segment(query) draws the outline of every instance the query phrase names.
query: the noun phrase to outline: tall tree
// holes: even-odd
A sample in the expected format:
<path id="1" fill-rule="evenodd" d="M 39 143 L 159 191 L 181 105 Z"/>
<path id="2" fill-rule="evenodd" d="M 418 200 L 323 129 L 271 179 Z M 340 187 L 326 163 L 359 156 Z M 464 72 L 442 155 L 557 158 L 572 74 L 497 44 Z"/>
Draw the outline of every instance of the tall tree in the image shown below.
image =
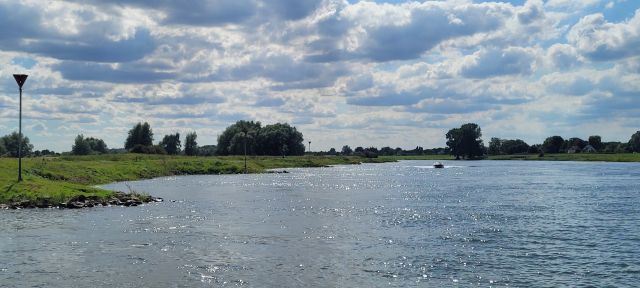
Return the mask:
<path id="1" fill-rule="evenodd" d="M 494 137 L 490 139 L 488 150 L 488 154 L 492 155 L 496 155 L 500 154 L 502 149 L 501 150 L 502 140 L 499 138 Z"/>
<path id="2" fill-rule="evenodd" d="M 636 131 L 631 137 L 628 143 L 627 149 L 628 149 L 632 152 L 640 152 L 640 131 Z"/>
<path id="3" fill-rule="evenodd" d="M 303 135 L 295 128 L 286 123 L 275 123 L 277 124 L 267 125 L 259 131 L 256 141 L 257 147 L 256 151 L 258 155 L 283 155 L 283 150 L 285 155 L 303 155 L 305 150 Z"/>
<path id="4" fill-rule="evenodd" d="M 601 136 L 595 135 L 591 136 L 589 136 L 588 141 L 588 143 L 598 151 L 602 150 L 603 146 L 602 139 L 601 141 Z"/>
<path id="5" fill-rule="evenodd" d="M 481 136 L 482 136 L 481 129 L 476 123 L 467 123 L 458 128 L 451 129 L 446 135 L 447 140 L 447 144 L 451 149 L 451 153 L 458 159 L 462 156 L 463 158 L 472 159 L 483 155 L 485 150 Z"/>
<path id="6" fill-rule="evenodd" d="M 185 138 L 185 148 L 184 150 L 186 155 L 193 156 L 197 155 L 198 149 L 197 139 L 197 135 L 195 131 L 194 132 L 188 133 Z"/>
<path id="7" fill-rule="evenodd" d="M 75 138 L 74 145 L 72 145 L 72 154 L 77 155 L 87 155 L 92 154 L 92 150 L 90 145 L 88 141 L 85 141 L 84 135 L 80 134 Z"/>
<path id="8" fill-rule="evenodd" d="M 181 152 L 180 151 L 181 147 L 180 134 L 176 133 L 177 134 L 173 134 L 165 135 L 163 139 L 160 143 L 160 144 L 169 155 L 176 155 Z"/>
<path id="9" fill-rule="evenodd" d="M 552 136 L 547 138 L 546 138 L 542 145 L 542 149 L 544 153 L 557 153 L 561 152 L 561 150 L 564 144 L 564 139 L 560 136 Z"/>
<path id="10" fill-rule="evenodd" d="M 261 129 L 261 123 L 259 122 L 241 120 L 227 127 L 218 138 L 217 153 L 219 155 L 243 155 L 245 150 L 245 145 L 248 154 L 256 154 L 256 143 L 255 141 Z"/>
<path id="11" fill-rule="evenodd" d="M 0 140 L 0 142 L 3 142 L 6 150 L 11 157 L 18 157 L 18 144 L 20 137 L 18 132 L 11 132 L 13 133 L 3 136 Z M 21 140 L 21 148 L 22 156 L 27 156 L 31 154 L 33 150 L 33 146 L 30 142 L 29 138 L 24 136 L 23 133 Z"/>
<path id="12" fill-rule="evenodd" d="M 518 154 L 527 153 L 529 149 L 529 145 L 525 142 L 524 141 L 519 139 L 514 139 L 516 140 L 502 140 L 501 149 L 500 148 L 501 154 L 505 154 L 509 155 L 514 154 Z"/>
<path id="13" fill-rule="evenodd" d="M 152 130 L 150 126 L 147 122 L 142 123 L 138 122 L 128 133 L 128 136 L 125 142 L 125 149 L 132 149 L 135 145 L 145 146 L 153 146 L 153 134 Z"/>
<path id="14" fill-rule="evenodd" d="M 74 143 L 72 146 L 72 154 L 77 155 L 102 154 L 107 153 L 107 147 L 104 141 L 101 139 L 90 137 L 85 138 L 83 134 L 79 134 L 75 139 Z"/>
<path id="15" fill-rule="evenodd" d="M 344 145 L 341 150 L 341 155 L 345 155 L 348 156 L 352 154 L 353 152 L 352 148 L 350 146 L 346 145 Z"/>
<path id="16" fill-rule="evenodd" d="M 84 141 L 88 142 L 89 146 L 90 146 L 92 151 L 96 153 L 102 154 L 106 154 L 108 152 L 106 143 L 101 139 L 90 137 L 84 139 L 86 140 Z"/>
<path id="17" fill-rule="evenodd" d="M 583 140 L 583 139 L 576 137 L 571 137 L 573 138 L 569 138 L 566 143 L 567 147 L 567 148 L 576 147 L 580 148 L 581 149 L 585 147 L 588 143 L 588 142 Z"/>
<path id="18" fill-rule="evenodd" d="M 6 148 L 4 144 L 4 140 L 3 142 L 1 138 L 0 141 L 0 157 L 6 154 L 7 152 Z"/>

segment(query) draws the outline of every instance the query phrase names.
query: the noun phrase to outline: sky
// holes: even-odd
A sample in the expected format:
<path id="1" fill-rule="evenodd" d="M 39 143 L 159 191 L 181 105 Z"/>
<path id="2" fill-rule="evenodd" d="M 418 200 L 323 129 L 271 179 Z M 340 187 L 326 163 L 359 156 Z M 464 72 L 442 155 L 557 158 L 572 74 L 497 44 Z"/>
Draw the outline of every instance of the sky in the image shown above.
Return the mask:
<path id="1" fill-rule="evenodd" d="M 265 125 L 284 121 L 298 127 L 314 151 L 343 146 L 444 147 L 446 131 L 470 122 L 480 124 L 486 144 L 493 137 L 524 140 L 530 144 L 542 143 L 547 136 L 577 137 L 602 136 L 603 141 L 627 141 L 640 127 L 640 0 L 527 0 L 503 2 L 461 0 L 439 1 L 242 0 L 150 0 L 0 1 L 0 135 L 18 130 L 18 88 L 11 74 L 28 74 L 23 96 L 23 132 L 38 149 L 69 151 L 77 134 L 104 139 L 110 148 L 123 147 L 128 130 L 137 122 L 149 121 L 157 142 L 168 133 L 197 131 L 199 145 L 215 144 L 223 129 L 238 120 L 257 120 Z"/>

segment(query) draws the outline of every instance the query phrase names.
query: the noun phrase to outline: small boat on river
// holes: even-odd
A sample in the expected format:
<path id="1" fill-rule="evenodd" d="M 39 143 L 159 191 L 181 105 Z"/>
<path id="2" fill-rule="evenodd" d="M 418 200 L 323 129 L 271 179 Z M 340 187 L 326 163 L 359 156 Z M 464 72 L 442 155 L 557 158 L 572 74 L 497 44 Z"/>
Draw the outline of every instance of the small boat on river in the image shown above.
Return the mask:
<path id="1" fill-rule="evenodd" d="M 440 162 L 435 162 L 434 164 L 433 162 L 433 167 L 436 168 L 444 168 L 444 164 Z"/>

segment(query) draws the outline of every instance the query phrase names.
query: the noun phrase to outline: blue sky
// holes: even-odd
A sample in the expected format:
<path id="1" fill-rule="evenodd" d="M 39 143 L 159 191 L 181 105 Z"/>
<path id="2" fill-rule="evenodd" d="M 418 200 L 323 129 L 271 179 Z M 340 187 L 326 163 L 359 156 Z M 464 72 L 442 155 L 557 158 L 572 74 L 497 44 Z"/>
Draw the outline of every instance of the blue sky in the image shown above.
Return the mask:
<path id="1" fill-rule="evenodd" d="M 640 125 L 640 2 L 628 0 L 427 1 L 251 0 L 195 0 L 184 6 L 180 1 L 157 0 L 0 1 L 0 131 L 2 135 L 17 130 L 17 87 L 11 75 L 15 73 L 29 74 L 24 93 L 24 132 L 38 149 L 69 150 L 77 133 L 105 139 L 109 147 L 122 147 L 128 130 L 139 121 L 149 121 L 158 140 L 168 133 L 197 131 L 200 145 L 213 144 L 225 127 L 238 120 L 249 119 L 265 123 L 288 122 L 298 127 L 314 150 L 350 146 L 444 147 L 446 131 L 471 121 L 481 125 L 486 143 L 492 137 L 523 139 L 530 144 L 541 143 L 547 136 L 582 137 L 601 135 L 604 141 L 627 141 Z"/>

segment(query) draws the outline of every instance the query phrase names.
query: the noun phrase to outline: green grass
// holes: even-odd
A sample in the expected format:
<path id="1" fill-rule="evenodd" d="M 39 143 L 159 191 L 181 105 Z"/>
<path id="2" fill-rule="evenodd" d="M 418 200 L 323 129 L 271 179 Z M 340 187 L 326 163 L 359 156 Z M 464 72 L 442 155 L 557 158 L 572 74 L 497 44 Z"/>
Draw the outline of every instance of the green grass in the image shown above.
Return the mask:
<path id="1" fill-rule="evenodd" d="M 78 195 L 93 196 L 104 198 L 111 196 L 113 192 L 93 187 L 97 185 L 120 181 L 127 181 L 174 175 L 223 174 L 243 173 L 244 169 L 244 158 L 235 156 L 223 157 L 196 157 L 128 154 L 116 155 L 78 156 L 65 156 L 53 158 L 29 158 L 23 159 L 23 182 L 17 182 L 17 159 L 11 158 L 0 158 L 0 203 L 6 203 L 47 198 L 54 202 L 63 202 Z M 248 157 L 247 165 L 249 173 L 260 173 L 270 169 L 300 167 L 319 167 L 342 164 L 356 164 L 362 162 L 383 162 L 394 161 L 394 159 L 369 159 L 357 157 L 319 157 L 302 156 L 285 158 L 277 157 Z"/>

